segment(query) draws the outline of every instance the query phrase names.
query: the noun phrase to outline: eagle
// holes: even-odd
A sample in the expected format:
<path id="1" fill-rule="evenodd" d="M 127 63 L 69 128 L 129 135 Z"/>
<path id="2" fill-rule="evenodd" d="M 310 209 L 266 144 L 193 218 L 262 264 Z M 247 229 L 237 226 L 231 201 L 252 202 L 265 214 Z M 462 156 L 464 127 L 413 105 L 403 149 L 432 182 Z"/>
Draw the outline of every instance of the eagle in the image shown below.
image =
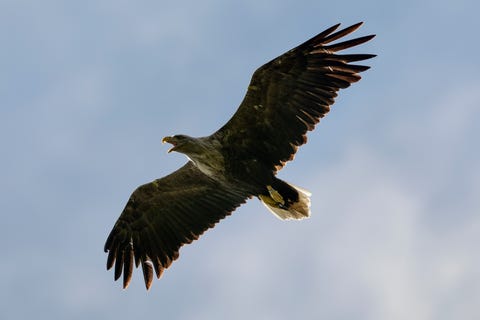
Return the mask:
<path id="1" fill-rule="evenodd" d="M 275 177 L 277 173 L 288 161 L 293 159 L 298 147 L 306 143 L 306 135 L 329 111 L 339 90 L 346 88 L 361 78 L 359 74 L 370 67 L 351 63 L 374 58 L 373 54 L 341 54 L 337 52 L 365 43 L 376 35 L 368 35 L 349 40 L 335 41 L 353 32 L 361 26 L 361 22 L 338 31 L 340 24 L 336 24 L 303 43 L 263 65 L 254 72 L 243 100 L 235 113 L 225 125 L 211 135 L 197 138 L 181 134 L 165 137 L 161 141 L 173 145 L 167 152 L 180 152 L 187 156 L 188 162 L 178 170 L 164 177 L 138 187 L 132 194 L 106 241 L 104 251 L 108 253 L 107 270 L 114 268 L 114 279 L 118 280 L 123 275 L 123 288 L 127 288 L 131 280 L 134 266 L 142 268 L 146 290 L 150 288 L 155 274 L 158 279 L 179 255 L 179 250 L 184 245 L 192 242 L 250 198 L 256 197 L 277 217 L 283 220 L 298 220 L 310 217 L 310 192 Z"/>

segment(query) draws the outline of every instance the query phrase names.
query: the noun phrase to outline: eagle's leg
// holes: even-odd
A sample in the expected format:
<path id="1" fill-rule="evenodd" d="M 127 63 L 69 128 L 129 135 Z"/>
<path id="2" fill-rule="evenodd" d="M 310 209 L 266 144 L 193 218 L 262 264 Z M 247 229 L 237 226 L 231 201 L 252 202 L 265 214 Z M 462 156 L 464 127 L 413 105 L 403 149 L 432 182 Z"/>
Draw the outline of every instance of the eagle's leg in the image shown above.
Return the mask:
<path id="1" fill-rule="evenodd" d="M 277 190 L 273 189 L 271 185 L 267 185 L 267 189 L 270 195 L 270 198 L 280 207 L 284 207 L 285 203 L 285 201 L 281 195 Z"/>
<path id="2" fill-rule="evenodd" d="M 271 207 L 279 208 L 287 210 L 286 209 L 285 202 L 283 201 L 283 197 L 276 191 L 272 189 L 272 191 L 274 191 L 268 195 L 262 194 L 259 195 L 260 200 L 267 205 Z M 272 196 L 272 193 L 276 194 Z"/>
<path id="3" fill-rule="evenodd" d="M 260 199 L 264 204 L 274 215 L 283 220 L 288 219 L 302 219 L 308 217 L 310 214 L 310 198 L 309 200 L 310 193 L 297 187 L 295 187 L 279 179 L 274 178 L 273 183 L 265 187 L 266 191 L 258 195 Z"/>

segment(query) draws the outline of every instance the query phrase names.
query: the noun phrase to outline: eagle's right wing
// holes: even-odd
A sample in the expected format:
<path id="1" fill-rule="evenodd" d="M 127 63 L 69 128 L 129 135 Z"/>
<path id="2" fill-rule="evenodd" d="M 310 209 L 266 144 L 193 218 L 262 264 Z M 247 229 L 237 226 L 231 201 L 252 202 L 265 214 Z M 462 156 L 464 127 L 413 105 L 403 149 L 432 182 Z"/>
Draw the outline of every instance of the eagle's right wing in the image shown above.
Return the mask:
<path id="1" fill-rule="evenodd" d="M 203 232 L 212 227 L 221 219 L 230 214 L 250 196 L 246 193 L 232 186 L 226 186 L 204 175 L 191 161 L 170 175 L 139 187 L 134 191 L 105 243 L 105 252 L 108 252 L 107 270 L 115 266 L 115 281 L 121 276 L 123 269 L 123 288 L 127 287 L 131 279 L 134 261 L 137 267 L 141 264 L 147 289 L 151 286 L 154 269 L 158 279 L 165 269 L 178 257 L 180 247 L 197 239 Z"/>

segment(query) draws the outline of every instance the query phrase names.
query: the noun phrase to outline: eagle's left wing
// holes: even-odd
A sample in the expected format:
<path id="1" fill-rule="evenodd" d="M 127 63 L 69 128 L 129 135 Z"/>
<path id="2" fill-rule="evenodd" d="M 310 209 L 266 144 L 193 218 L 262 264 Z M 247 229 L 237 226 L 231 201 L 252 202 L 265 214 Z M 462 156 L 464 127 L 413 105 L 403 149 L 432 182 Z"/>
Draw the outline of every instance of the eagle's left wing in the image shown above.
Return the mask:
<path id="1" fill-rule="evenodd" d="M 228 150 L 237 161 L 247 160 L 253 157 L 274 170 L 280 169 L 285 162 L 292 159 L 298 147 L 306 142 L 306 132 L 314 129 L 315 125 L 330 109 L 339 90 L 361 79 L 359 73 L 370 67 L 351 63 L 368 59 L 376 56 L 369 54 L 338 54 L 339 51 L 359 45 L 375 37 L 371 35 L 336 43 L 335 41 L 355 31 L 362 23 L 358 23 L 337 32 L 338 24 L 322 32 L 304 43 L 276 58 L 257 69 L 253 75 L 244 99 L 233 117 L 219 130 L 215 134 L 223 141 L 223 145 L 232 147 Z"/>

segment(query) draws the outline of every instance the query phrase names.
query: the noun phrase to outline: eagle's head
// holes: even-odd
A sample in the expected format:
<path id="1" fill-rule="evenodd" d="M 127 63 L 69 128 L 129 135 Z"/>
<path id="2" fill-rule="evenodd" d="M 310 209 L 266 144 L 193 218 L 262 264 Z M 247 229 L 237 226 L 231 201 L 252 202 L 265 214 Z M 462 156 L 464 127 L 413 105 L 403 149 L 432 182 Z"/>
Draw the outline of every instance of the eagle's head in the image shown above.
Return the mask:
<path id="1" fill-rule="evenodd" d="M 162 139 L 162 143 L 169 143 L 173 145 L 168 151 L 168 153 L 174 151 L 182 153 L 188 155 L 197 153 L 201 151 L 201 146 L 199 146 L 198 139 L 185 135 L 175 135 L 173 136 L 167 136 Z"/>
<path id="2" fill-rule="evenodd" d="M 162 140 L 163 143 L 167 142 L 174 146 L 168 150 L 168 152 L 175 151 L 185 154 L 189 160 L 193 162 L 201 172 L 209 176 L 222 177 L 225 169 L 223 156 L 221 152 L 221 144 L 214 135 L 206 137 L 195 138 L 185 135 L 166 136 Z"/>

